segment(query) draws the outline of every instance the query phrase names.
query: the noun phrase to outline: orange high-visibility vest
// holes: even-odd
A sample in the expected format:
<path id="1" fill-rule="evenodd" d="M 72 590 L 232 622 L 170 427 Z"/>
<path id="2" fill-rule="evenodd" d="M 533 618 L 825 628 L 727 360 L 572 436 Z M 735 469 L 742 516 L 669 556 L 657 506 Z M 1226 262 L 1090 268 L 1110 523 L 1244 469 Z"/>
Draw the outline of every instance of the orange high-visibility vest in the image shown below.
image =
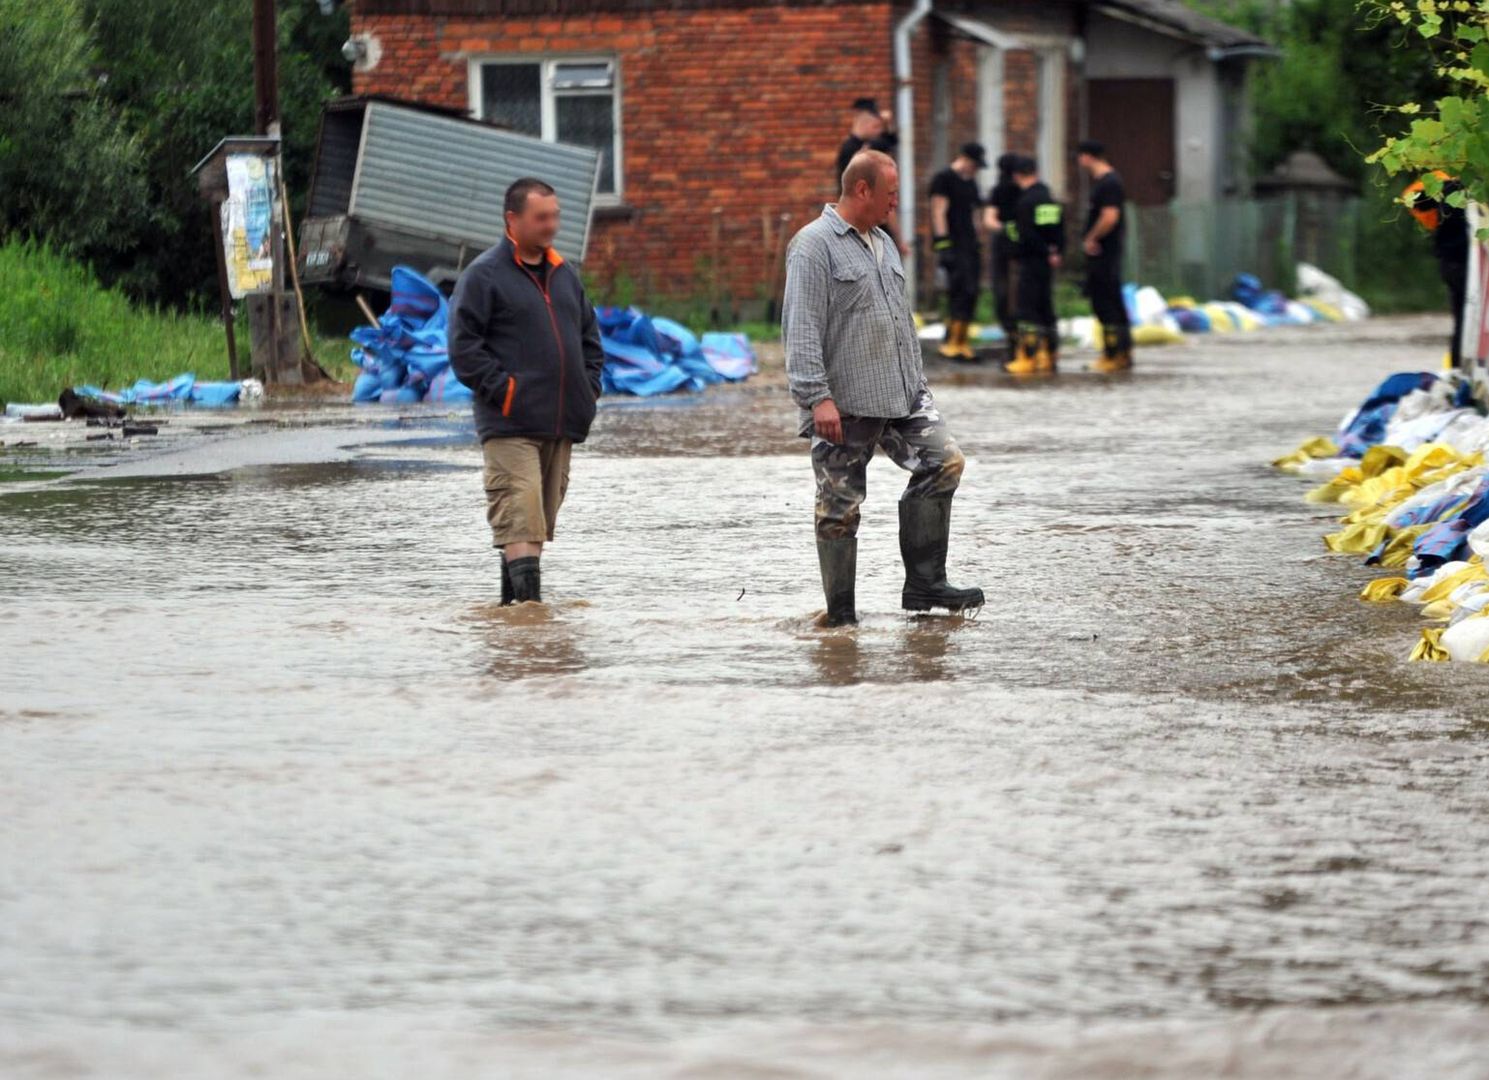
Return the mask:
<path id="1" fill-rule="evenodd" d="M 1435 232 L 1441 221 L 1441 215 L 1435 200 L 1416 197 L 1424 193 L 1424 184 L 1419 178 L 1404 189 L 1402 201 L 1406 203 L 1410 212 L 1427 232 Z M 1443 170 L 1434 170 L 1432 174 L 1445 182 L 1453 178 Z"/>

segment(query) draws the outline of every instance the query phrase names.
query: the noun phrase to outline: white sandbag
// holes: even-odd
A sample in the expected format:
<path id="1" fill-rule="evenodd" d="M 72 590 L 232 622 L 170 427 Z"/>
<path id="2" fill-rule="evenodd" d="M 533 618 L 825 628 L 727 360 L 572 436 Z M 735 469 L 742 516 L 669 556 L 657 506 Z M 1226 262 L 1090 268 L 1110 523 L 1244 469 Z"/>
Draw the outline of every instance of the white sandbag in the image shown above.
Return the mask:
<path id="1" fill-rule="evenodd" d="M 1099 343 L 1099 324 L 1093 316 L 1077 316 L 1062 321 L 1060 332 L 1062 340 L 1070 341 L 1083 348 L 1095 348 Z"/>
<path id="2" fill-rule="evenodd" d="M 1444 632 L 1441 639 L 1442 646 L 1448 650 L 1452 660 L 1459 662 L 1476 662 L 1489 651 L 1489 617 L 1468 618 L 1448 627 Z"/>
<path id="3" fill-rule="evenodd" d="M 1470 564 L 1465 561 L 1452 561 L 1444 564 L 1433 573 L 1414 580 L 1402 593 L 1400 597 L 1401 602 L 1420 603 L 1422 595 L 1435 584 L 1453 574 L 1466 568 Z"/>
<path id="4" fill-rule="evenodd" d="M 1138 325 L 1160 325 L 1164 316 L 1168 310 L 1168 304 L 1154 286 L 1143 286 L 1136 291 L 1134 298 Z"/>
<path id="5" fill-rule="evenodd" d="M 1348 290 L 1335 278 L 1309 263 L 1299 262 L 1296 268 L 1296 281 L 1300 295 L 1305 298 L 1318 300 L 1338 308 L 1347 320 L 1356 321 L 1369 317 L 1370 309 L 1363 299 Z"/>

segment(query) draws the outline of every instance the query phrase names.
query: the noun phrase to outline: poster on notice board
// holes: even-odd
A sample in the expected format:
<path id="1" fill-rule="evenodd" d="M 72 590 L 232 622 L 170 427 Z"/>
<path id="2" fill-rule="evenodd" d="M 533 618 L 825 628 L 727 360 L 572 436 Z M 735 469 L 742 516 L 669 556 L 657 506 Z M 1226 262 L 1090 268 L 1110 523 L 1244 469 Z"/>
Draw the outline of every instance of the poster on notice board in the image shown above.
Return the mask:
<path id="1" fill-rule="evenodd" d="M 280 211 L 273 158 L 252 154 L 232 154 L 225 158 L 229 197 L 221 204 L 221 225 L 230 295 L 235 299 L 272 290 L 274 275 L 272 242 L 275 217 Z"/>

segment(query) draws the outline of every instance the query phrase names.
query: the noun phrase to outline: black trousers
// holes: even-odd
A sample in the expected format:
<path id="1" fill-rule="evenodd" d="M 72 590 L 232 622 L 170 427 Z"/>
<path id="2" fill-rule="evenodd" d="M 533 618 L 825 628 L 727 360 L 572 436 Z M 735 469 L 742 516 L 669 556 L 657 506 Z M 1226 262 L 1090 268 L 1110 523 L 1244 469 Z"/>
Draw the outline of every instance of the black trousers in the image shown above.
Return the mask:
<path id="1" fill-rule="evenodd" d="M 1017 323 L 1013 301 L 1012 281 L 1016 259 L 1014 244 L 1001 234 L 994 238 L 991 249 L 990 270 L 991 285 L 996 317 L 1010 340 L 1017 334 Z"/>
<path id="2" fill-rule="evenodd" d="M 1085 290 L 1095 317 L 1102 326 L 1105 335 L 1104 352 L 1109 355 L 1131 350 L 1130 322 L 1123 296 L 1120 272 L 1120 255 L 1104 255 L 1088 258 Z"/>
<path id="3" fill-rule="evenodd" d="M 1466 302 L 1467 278 L 1467 264 L 1456 262 L 1440 262 L 1440 273 L 1448 288 L 1453 320 L 1453 333 L 1450 346 L 1451 359 L 1454 367 L 1459 366 L 1461 359 L 1461 344 Z"/>
<path id="4" fill-rule="evenodd" d="M 1036 328 L 1041 332 L 1053 332 L 1057 323 L 1053 299 L 1053 271 L 1046 256 L 1019 256 L 1015 314 L 1021 330 Z"/>
<path id="5" fill-rule="evenodd" d="M 953 250 L 948 270 L 948 318 L 955 321 L 971 321 L 974 315 L 981 282 L 981 255 L 976 243 L 969 245 L 958 244 Z"/>

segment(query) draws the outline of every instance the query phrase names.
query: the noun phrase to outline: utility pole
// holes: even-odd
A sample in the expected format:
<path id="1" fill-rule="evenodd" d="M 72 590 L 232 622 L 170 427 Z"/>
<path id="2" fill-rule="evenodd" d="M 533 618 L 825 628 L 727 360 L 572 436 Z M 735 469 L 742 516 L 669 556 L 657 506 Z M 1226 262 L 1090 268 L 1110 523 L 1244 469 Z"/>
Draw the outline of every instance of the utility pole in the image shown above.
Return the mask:
<path id="1" fill-rule="evenodd" d="M 255 134 L 279 137 L 279 106 L 277 76 L 277 17 L 275 0 L 252 0 L 252 31 L 254 75 Z"/>
<path id="2" fill-rule="evenodd" d="M 281 200 L 281 214 L 271 216 L 272 286 L 269 295 L 248 297 L 251 350 L 254 355 L 254 366 L 262 368 L 267 383 L 301 384 L 306 381 L 306 367 L 303 363 L 297 337 L 286 337 L 286 327 L 293 321 L 286 310 L 284 230 L 290 207 Z M 254 121 L 256 134 L 279 139 L 281 135 L 277 71 L 277 21 L 276 0 L 252 0 L 252 42 L 254 77 Z M 281 148 L 273 158 L 274 177 L 271 200 L 282 191 L 283 161 Z"/>

